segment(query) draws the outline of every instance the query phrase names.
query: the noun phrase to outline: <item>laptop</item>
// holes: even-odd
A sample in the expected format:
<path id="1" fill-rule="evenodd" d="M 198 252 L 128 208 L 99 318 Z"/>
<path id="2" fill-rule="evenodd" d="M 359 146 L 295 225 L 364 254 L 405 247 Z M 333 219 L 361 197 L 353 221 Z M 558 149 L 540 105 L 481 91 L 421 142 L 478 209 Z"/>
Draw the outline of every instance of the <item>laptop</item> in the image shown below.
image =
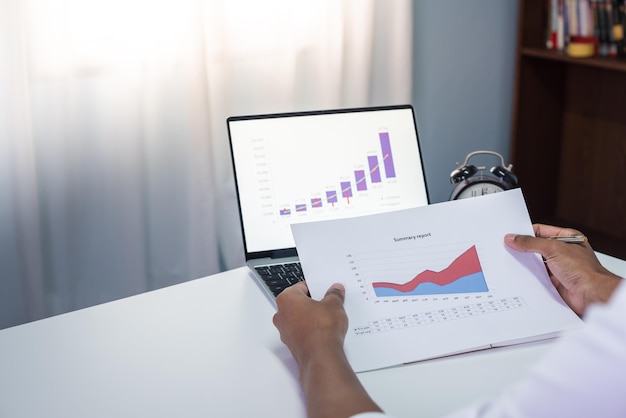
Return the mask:
<path id="1" fill-rule="evenodd" d="M 290 226 L 294 223 L 328 220 L 380 213 L 427 205 L 429 201 L 416 122 L 412 105 L 359 108 L 228 117 L 227 122 L 246 262 L 261 288 L 272 303 L 281 291 L 303 279 Z"/>

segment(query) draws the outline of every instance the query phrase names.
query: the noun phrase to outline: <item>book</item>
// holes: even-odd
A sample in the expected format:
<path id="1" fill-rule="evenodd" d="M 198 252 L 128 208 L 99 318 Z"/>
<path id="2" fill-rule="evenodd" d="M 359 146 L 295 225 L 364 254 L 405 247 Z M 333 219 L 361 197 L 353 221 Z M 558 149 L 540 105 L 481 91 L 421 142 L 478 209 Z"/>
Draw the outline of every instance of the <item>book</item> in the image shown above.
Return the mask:
<path id="1" fill-rule="evenodd" d="M 607 39 L 607 55 L 610 57 L 617 57 L 618 54 L 617 41 L 615 37 L 616 21 L 616 17 L 613 8 L 614 0 L 605 0 L 604 9 L 605 7 L 605 12 Z"/>
<path id="2" fill-rule="evenodd" d="M 546 47 L 549 49 L 556 49 L 557 47 L 558 18 L 558 0 L 547 0 L 546 4 L 548 16 L 547 22 L 546 37 Z"/>
<path id="3" fill-rule="evenodd" d="M 594 53 L 593 51 L 588 51 L 587 45 L 594 44 L 596 56 L 613 58 L 626 56 L 626 0 L 545 0 L 545 11 L 547 16 L 546 35 L 546 48 L 567 52 L 569 56 L 586 57 Z M 567 48 L 571 44 L 576 44 L 571 48 Z"/>
<path id="4" fill-rule="evenodd" d="M 614 23 L 614 27 L 613 31 L 615 40 L 617 45 L 617 54 L 620 58 L 626 56 L 626 42 L 624 34 L 625 34 L 626 16 L 625 14 L 626 10 L 626 6 L 623 0 L 613 0 Z"/>
<path id="5" fill-rule="evenodd" d="M 551 283 L 541 257 L 536 254 L 515 252 L 504 245 L 504 236 L 507 232 L 533 235 L 532 226 L 520 188 L 508 191 L 383 214 L 338 220 L 293 224 L 292 231 L 311 297 L 321 300 L 331 283 L 340 282 L 346 287 L 345 307 L 349 320 L 349 328 L 345 341 L 346 354 L 354 370 L 359 372 L 488 348 L 553 337 L 564 331 L 580 327 L 582 323 L 578 316 L 567 306 Z"/>
<path id="6" fill-rule="evenodd" d="M 598 52 L 599 57 L 607 57 L 609 54 L 609 34 L 606 9 L 604 0 L 592 0 L 595 7 L 594 11 L 597 17 L 593 20 L 597 26 Z"/>

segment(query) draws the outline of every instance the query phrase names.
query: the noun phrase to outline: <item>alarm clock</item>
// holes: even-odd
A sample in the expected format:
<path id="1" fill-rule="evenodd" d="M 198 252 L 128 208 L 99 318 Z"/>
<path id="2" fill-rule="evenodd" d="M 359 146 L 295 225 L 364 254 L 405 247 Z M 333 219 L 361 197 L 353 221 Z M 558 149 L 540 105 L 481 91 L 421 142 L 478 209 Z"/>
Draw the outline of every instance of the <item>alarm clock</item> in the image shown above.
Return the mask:
<path id="1" fill-rule="evenodd" d="M 454 200 L 499 192 L 517 187 L 518 182 L 517 176 L 512 173 L 512 164 L 505 166 L 504 159 L 500 153 L 481 150 L 472 152 L 468 154 L 463 164 L 452 171 L 450 175 L 450 180 L 455 186 L 450 196 L 450 200 Z M 480 166 L 468 165 L 469 160 L 474 156 L 481 154 L 486 154 L 498 157 L 502 165 L 492 167 L 487 174 L 484 171 L 486 166 Z"/>

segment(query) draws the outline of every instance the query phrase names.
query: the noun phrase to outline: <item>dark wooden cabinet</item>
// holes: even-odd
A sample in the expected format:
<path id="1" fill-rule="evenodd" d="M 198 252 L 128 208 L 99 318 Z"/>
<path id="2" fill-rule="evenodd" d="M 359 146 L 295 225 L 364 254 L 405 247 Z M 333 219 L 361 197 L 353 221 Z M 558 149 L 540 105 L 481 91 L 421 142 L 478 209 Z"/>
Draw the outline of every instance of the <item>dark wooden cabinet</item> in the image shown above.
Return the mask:
<path id="1" fill-rule="evenodd" d="M 547 223 L 578 228 L 588 236 L 594 249 L 626 260 L 626 60 L 617 58 L 572 58 L 563 53 L 546 49 L 544 36 L 547 18 L 545 0 L 520 0 L 511 154 L 511 160 L 525 196 L 533 222 Z"/>

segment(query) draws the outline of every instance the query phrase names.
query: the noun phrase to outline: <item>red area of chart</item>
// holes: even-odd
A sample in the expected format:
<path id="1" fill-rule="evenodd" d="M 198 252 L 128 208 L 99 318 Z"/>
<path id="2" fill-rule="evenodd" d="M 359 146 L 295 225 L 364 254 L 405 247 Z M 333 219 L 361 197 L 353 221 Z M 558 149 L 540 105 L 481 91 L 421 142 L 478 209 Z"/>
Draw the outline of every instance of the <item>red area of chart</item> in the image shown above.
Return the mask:
<path id="1" fill-rule="evenodd" d="M 441 286 L 446 285 L 466 276 L 483 271 L 474 245 L 457 258 L 446 268 L 438 272 L 430 270 L 426 270 L 420 273 L 407 283 L 401 284 L 385 282 L 375 282 L 371 284 L 375 288 L 390 288 L 402 292 L 409 292 L 414 290 L 418 286 L 423 283 L 433 283 Z"/>

